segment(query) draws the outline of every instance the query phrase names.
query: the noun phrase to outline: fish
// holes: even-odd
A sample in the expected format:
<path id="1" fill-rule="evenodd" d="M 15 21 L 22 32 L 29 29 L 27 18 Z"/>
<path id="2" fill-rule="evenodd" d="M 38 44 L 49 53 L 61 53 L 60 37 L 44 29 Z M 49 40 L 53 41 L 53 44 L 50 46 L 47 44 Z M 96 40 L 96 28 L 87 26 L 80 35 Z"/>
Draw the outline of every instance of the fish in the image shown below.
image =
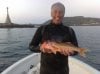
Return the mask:
<path id="1" fill-rule="evenodd" d="M 52 52 L 56 54 L 56 53 L 61 51 L 62 49 L 67 50 L 75 51 L 79 53 L 80 56 L 85 57 L 86 57 L 86 53 L 88 50 L 84 48 L 78 47 L 68 42 L 67 43 L 57 42 L 48 42 L 53 45 L 51 46 L 55 49 L 51 50 L 54 51 Z"/>

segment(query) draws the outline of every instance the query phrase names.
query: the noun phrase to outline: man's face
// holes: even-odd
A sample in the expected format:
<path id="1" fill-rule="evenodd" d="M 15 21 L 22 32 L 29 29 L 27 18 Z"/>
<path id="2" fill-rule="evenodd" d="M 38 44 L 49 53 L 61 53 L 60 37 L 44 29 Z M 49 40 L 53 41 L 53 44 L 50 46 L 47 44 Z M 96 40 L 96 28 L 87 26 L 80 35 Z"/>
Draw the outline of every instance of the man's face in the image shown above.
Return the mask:
<path id="1" fill-rule="evenodd" d="M 64 15 L 63 11 L 61 9 L 57 8 L 55 10 L 54 8 L 51 12 L 51 15 L 53 23 L 58 24 L 60 24 L 62 22 Z"/>

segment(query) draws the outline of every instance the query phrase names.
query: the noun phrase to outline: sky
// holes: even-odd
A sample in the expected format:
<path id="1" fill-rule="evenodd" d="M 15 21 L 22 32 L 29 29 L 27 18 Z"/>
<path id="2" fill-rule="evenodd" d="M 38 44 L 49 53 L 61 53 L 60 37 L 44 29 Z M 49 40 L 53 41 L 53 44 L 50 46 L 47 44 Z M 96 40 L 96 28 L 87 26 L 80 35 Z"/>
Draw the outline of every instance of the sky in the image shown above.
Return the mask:
<path id="1" fill-rule="evenodd" d="M 6 7 L 10 8 L 9 9 L 9 14 L 11 19 L 13 23 L 24 24 L 39 24 L 43 23 L 48 20 L 51 19 L 51 15 L 50 14 L 51 10 L 51 6 L 53 3 L 60 2 L 64 4 L 65 6 L 65 17 L 78 16 L 93 17 L 100 18 L 100 0 L 0 0 L 0 23 L 4 23 L 6 18 L 7 13 L 6 12 Z"/>

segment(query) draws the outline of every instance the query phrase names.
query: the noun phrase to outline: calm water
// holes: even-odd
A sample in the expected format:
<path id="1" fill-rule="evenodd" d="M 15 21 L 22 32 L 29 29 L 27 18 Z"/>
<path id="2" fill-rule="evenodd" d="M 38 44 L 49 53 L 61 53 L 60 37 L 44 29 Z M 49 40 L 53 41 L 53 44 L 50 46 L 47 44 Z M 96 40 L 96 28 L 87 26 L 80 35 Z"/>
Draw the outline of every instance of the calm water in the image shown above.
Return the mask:
<path id="1" fill-rule="evenodd" d="M 32 53 L 33 52 L 29 51 L 28 46 L 36 30 L 36 28 L 15 28 L 13 29 L 0 29 L 0 72 L 1 72 L 9 66 L 11 65 L 22 58 Z M 100 70 L 100 58 L 99 60 L 100 54 L 100 26 L 77 26 L 72 28 L 75 30 L 77 37 L 79 45 L 79 46 L 84 47 L 90 50 L 87 54 L 87 57 L 85 58 L 79 56 L 75 56 L 75 58 L 77 58 L 83 61 L 99 70 Z"/>

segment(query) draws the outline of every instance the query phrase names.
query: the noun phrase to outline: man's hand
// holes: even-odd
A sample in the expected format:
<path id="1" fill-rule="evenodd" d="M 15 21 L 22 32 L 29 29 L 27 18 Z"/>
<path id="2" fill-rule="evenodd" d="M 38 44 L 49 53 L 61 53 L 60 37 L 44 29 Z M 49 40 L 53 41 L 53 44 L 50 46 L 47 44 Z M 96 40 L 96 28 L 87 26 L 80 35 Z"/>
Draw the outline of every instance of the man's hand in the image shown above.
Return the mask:
<path id="1" fill-rule="evenodd" d="M 60 53 L 66 56 L 69 56 L 73 54 L 74 52 L 74 51 L 67 49 L 61 49 Z"/>

